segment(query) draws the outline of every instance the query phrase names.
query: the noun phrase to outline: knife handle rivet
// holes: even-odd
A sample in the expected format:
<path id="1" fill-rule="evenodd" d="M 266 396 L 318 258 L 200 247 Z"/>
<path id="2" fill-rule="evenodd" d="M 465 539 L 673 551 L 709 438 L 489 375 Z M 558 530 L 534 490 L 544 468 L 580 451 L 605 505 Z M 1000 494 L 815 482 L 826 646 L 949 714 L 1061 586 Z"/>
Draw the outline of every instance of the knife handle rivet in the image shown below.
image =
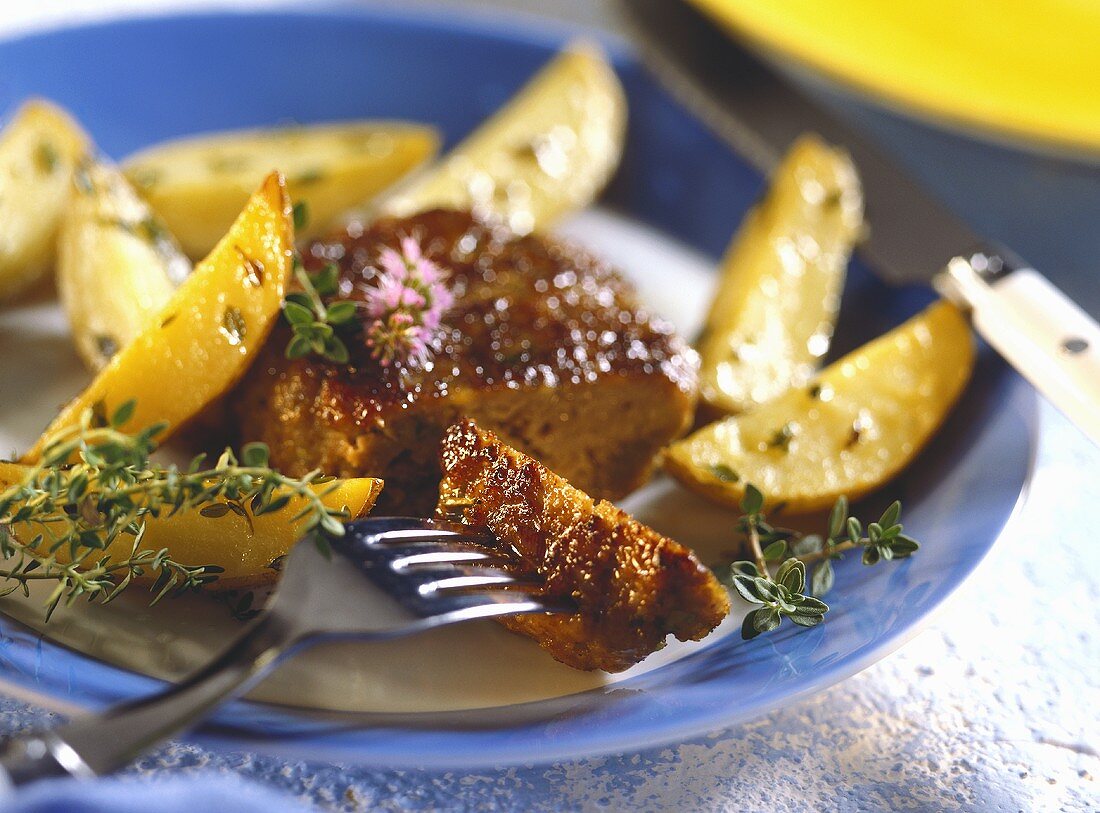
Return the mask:
<path id="1" fill-rule="evenodd" d="M 1072 337 L 1064 340 L 1061 345 L 1063 352 L 1070 355 L 1077 355 L 1086 351 L 1089 347 L 1089 342 L 1084 339 L 1076 337 Z"/>

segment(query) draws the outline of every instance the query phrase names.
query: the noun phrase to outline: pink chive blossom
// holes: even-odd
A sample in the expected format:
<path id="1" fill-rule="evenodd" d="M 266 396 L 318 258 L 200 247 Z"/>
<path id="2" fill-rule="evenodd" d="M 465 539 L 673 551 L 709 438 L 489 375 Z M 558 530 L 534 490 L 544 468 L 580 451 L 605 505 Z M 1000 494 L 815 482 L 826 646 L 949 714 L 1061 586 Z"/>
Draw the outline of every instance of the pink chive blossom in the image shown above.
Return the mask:
<path id="1" fill-rule="evenodd" d="M 405 236 L 400 239 L 400 252 L 391 247 L 383 248 L 379 256 L 375 284 L 365 294 L 366 311 L 371 320 L 366 327 L 366 343 L 383 367 L 397 364 L 423 366 L 430 359 L 432 342 L 441 327 L 442 316 L 453 303 L 453 295 L 444 283 L 445 274 L 442 268 L 424 254 L 420 243 L 415 237 Z"/>

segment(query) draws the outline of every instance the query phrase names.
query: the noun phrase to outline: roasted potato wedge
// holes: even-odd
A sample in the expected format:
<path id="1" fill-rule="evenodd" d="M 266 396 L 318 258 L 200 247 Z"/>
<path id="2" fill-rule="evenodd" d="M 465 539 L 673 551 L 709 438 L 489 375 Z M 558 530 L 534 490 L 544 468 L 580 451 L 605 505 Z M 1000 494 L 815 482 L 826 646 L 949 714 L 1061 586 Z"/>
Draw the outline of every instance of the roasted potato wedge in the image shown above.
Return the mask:
<path id="1" fill-rule="evenodd" d="M 766 197 L 746 216 L 722 263 L 720 281 L 698 348 L 701 357 L 700 394 L 713 413 L 739 413 L 771 399 L 790 387 L 801 387 L 810 379 L 829 347 L 849 258 L 861 231 L 863 208 L 861 186 L 849 156 L 809 135 L 797 141 L 776 171 Z"/>
<path id="2" fill-rule="evenodd" d="M 129 344 L 165 306 L 176 288 L 189 274 L 192 266 L 168 231 L 113 164 L 90 161 L 83 162 L 74 173 L 74 193 L 70 196 L 59 234 L 57 276 L 59 295 L 68 318 L 77 351 L 90 369 L 97 372 L 122 348 Z"/>
<path id="3" fill-rule="evenodd" d="M 764 493 L 770 505 L 785 504 L 788 512 L 797 513 L 827 508 L 842 494 L 853 500 L 881 486 L 903 469 L 935 433 L 968 382 L 974 363 L 973 341 L 966 318 L 951 304 L 942 300 L 897 328 L 830 365 L 812 381 L 742 415 L 725 418 L 672 445 L 666 457 L 666 468 L 687 487 L 719 502 L 736 506 L 750 482 Z"/>
<path id="4" fill-rule="evenodd" d="M 306 203 L 310 215 L 298 238 L 314 236 L 331 226 L 346 210 L 362 205 L 410 171 L 436 156 L 440 138 L 432 127 L 395 122 L 359 121 L 353 122 L 219 133 L 170 141 L 135 154 L 124 163 L 127 176 L 176 237 L 187 254 L 195 260 L 204 256 L 228 229 L 258 183 L 269 171 L 283 172 L 292 201 Z"/>
<path id="5" fill-rule="evenodd" d="M 74 168 L 91 147 L 88 137 L 68 114 L 52 104 L 42 100 L 32 100 L 22 105 L 0 133 L 0 302 L 13 298 L 42 278 L 52 267 L 55 255 L 57 231 L 65 204 L 70 194 L 70 179 Z"/>
<path id="6" fill-rule="evenodd" d="M 100 403 L 109 415 L 127 400 L 136 399 L 136 408 L 124 428 L 145 427 L 164 420 L 169 426 L 159 438 L 163 440 L 227 391 L 243 374 L 280 315 L 286 284 L 292 271 L 293 231 L 291 208 L 282 176 L 275 172 L 267 178 L 214 251 L 198 265 L 152 322 L 105 366 L 85 391 L 67 405 L 23 459 L 25 463 L 39 459 L 46 441 L 58 430 L 76 424 L 85 410 Z"/>
<path id="7" fill-rule="evenodd" d="M 191 565 L 217 565 L 224 569 L 218 580 L 210 584 L 211 589 L 241 589 L 261 586 L 274 580 L 278 571 L 271 566 L 274 561 L 287 553 L 300 536 L 302 520 L 292 523 L 291 519 L 303 506 L 301 498 L 294 498 L 279 512 L 253 516 L 246 506 L 247 518 L 231 512 L 213 519 L 193 510 L 149 519 L 142 547 L 148 550 L 167 549 L 176 561 Z M 382 481 L 371 478 L 356 478 L 331 482 L 313 488 L 330 508 L 347 509 L 351 520 L 369 514 L 382 487 Z M 27 466 L 0 462 L 0 490 L 23 481 L 28 473 Z M 107 548 L 106 555 L 127 556 L 132 539 L 127 538 Z M 39 531 L 16 524 L 12 529 L 18 539 L 32 538 Z M 66 561 L 67 549 L 59 549 L 57 555 L 60 561 Z"/>
<path id="8" fill-rule="evenodd" d="M 598 195 L 619 163 L 625 134 L 626 108 L 624 94 L 612 68 L 596 48 L 587 44 L 571 46 L 537 74 L 509 103 L 452 150 L 441 161 L 385 197 L 379 208 L 386 214 L 405 215 L 435 207 L 470 208 L 478 213 L 500 216 L 517 234 L 543 229 L 570 212 L 584 208 Z"/>
<path id="9" fill-rule="evenodd" d="M 279 572 L 271 566 L 273 562 L 287 553 L 301 535 L 301 522 L 289 521 L 303 506 L 302 500 L 295 499 L 279 512 L 246 518 L 231 512 L 213 519 L 191 511 L 151 522 L 144 541 L 146 546 L 154 549 L 167 548 L 178 561 L 197 564 L 212 564 L 224 567 L 224 572 L 210 586 L 214 590 L 252 588 L 273 582 Z M 324 503 L 333 508 L 347 508 L 351 520 L 369 514 L 382 488 L 382 481 L 374 478 L 352 478 L 317 486 L 314 490 L 325 494 Z"/>

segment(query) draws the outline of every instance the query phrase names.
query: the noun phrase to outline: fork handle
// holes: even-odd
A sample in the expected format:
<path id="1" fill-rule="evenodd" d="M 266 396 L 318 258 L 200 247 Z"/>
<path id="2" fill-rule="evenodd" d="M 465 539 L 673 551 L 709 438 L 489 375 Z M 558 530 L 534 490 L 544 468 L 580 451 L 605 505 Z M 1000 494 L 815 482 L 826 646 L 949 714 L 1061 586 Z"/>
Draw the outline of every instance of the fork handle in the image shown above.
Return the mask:
<path id="1" fill-rule="evenodd" d="M 275 614 L 265 613 L 260 616 L 212 662 L 183 681 L 147 697 L 108 708 L 102 712 L 81 717 L 48 732 L 34 732 L 7 739 L 0 747 L 0 786 L 18 786 L 41 779 L 69 776 L 87 778 L 113 771 L 129 763 L 153 746 L 187 729 L 200 720 L 215 706 L 244 692 L 259 681 L 303 639 Z"/>

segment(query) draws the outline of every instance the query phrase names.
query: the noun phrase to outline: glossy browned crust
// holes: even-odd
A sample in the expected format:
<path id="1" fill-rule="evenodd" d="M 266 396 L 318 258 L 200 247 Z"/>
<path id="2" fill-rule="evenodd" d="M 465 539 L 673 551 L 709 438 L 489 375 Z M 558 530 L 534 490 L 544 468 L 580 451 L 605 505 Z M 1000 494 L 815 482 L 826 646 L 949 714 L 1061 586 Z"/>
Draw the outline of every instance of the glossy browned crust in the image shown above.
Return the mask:
<path id="1" fill-rule="evenodd" d="M 351 364 L 335 365 L 313 357 L 290 363 L 282 355 L 288 336 L 278 332 L 236 393 L 235 414 L 241 440 L 261 440 L 271 447 L 273 464 L 298 476 L 316 466 L 337 476 L 380 476 L 387 480 L 379 510 L 421 513 L 432 510 L 439 476 L 438 446 L 446 427 L 463 416 L 471 416 L 525 452 L 531 453 L 597 496 L 615 499 L 638 487 L 647 478 L 658 450 L 687 429 L 696 396 L 696 358 L 666 323 L 642 310 L 630 285 L 611 268 L 576 247 L 538 236 L 518 237 L 501 228 L 482 224 L 465 212 L 434 211 L 408 218 L 382 220 L 365 230 L 351 226 L 347 234 L 311 245 L 306 264 L 316 267 L 329 260 L 340 264 L 342 295 L 355 300 L 373 283 L 373 265 L 382 246 L 396 246 L 402 235 L 415 235 L 446 272 L 457 303 L 443 318 L 447 328 L 436 349 L 433 369 L 403 372 L 376 364 L 362 341 L 351 340 Z"/>
<path id="2" fill-rule="evenodd" d="M 730 610 L 726 591 L 689 550 L 643 525 L 609 503 L 597 502 L 533 459 L 514 450 L 467 419 L 448 429 L 442 448 L 443 479 L 440 486 L 438 514 L 489 527 L 498 539 L 509 544 L 545 579 L 547 595 L 572 597 L 579 609 L 575 615 L 526 615 L 501 620 L 508 628 L 534 638 L 558 660 L 579 669 L 624 670 L 663 646 L 670 633 L 682 640 L 699 640 L 714 628 Z"/>

